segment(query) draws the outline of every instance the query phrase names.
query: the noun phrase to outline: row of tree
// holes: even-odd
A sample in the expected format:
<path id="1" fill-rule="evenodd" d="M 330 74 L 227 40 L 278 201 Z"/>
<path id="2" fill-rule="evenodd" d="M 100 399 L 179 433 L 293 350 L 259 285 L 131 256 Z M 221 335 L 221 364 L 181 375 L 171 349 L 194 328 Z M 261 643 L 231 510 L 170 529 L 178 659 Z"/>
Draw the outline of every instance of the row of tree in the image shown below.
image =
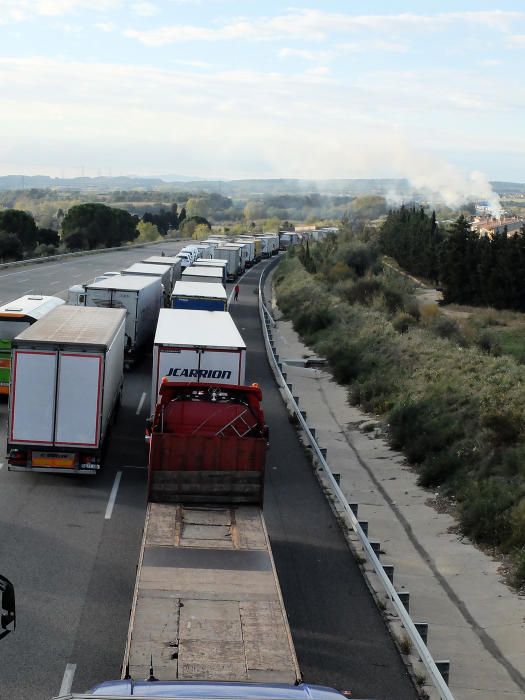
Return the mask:
<path id="1" fill-rule="evenodd" d="M 506 230 L 489 238 L 473 231 L 467 219 L 463 215 L 446 231 L 437 225 L 434 212 L 429 216 L 421 208 L 403 207 L 389 213 L 380 233 L 380 243 L 382 252 L 392 257 L 408 272 L 442 285 L 445 303 L 453 303 L 488 306 L 525 311 L 525 289 L 523 282 L 525 275 L 525 226 L 515 235 L 509 236 Z"/>
<path id="2" fill-rule="evenodd" d="M 210 227 L 209 221 L 201 216 L 186 216 L 185 207 L 179 212 L 176 203 L 166 210 L 162 208 L 159 213 L 146 212 L 141 219 L 125 210 L 100 203 L 87 203 L 72 206 L 62 218 L 61 232 L 51 229 L 37 227 L 33 216 L 25 211 L 10 209 L 0 212 L 0 261 L 12 260 L 41 255 L 50 255 L 58 251 L 71 251 L 118 246 L 136 240 L 145 242 L 157 240 L 172 230 L 180 229 L 185 236 L 192 237 L 197 227 L 201 227 L 199 237 L 206 237 Z"/>
<path id="3" fill-rule="evenodd" d="M 24 211 L 9 209 L 0 212 L 0 259 L 18 259 L 34 251 L 46 253 L 49 248 L 58 247 L 59 239 L 58 232 L 51 229 L 37 227 L 33 217 Z"/>
<path id="4" fill-rule="evenodd" d="M 161 235 L 166 235 L 170 229 L 178 230 L 185 220 L 186 218 L 186 210 L 183 206 L 179 214 L 177 204 L 174 202 L 168 210 L 161 208 L 159 213 L 145 212 L 141 219 L 146 223 L 150 223 L 157 227 L 158 230 Z"/>
<path id="5" fill-rule="evenodd" d="M 383 253 L 392 257 L 407 271 L 415 275 L 420 276 L 437 284 L 440 274 L 440 257 L 445 233 L 438 227 L 434 211 L 429 217 L 422 208 L 402 206 L 397 210 L 390 211 L 381 229 L 380 236 L 380 244 Z"/>

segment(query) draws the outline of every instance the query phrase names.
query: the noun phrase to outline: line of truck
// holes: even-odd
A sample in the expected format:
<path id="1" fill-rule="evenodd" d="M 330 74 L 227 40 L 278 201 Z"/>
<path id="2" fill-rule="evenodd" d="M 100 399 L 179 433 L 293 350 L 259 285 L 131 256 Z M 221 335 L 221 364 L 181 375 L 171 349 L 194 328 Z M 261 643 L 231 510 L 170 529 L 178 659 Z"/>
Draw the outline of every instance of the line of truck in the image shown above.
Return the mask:
<path id="1" fill-rule="evenodd" d="M 148 502 L 121 675 L 119 680 L 104 681 L 84 694 L 65 692 L 64 698 L 244 698 L 338 700 L 339 691 L 302 682 L 263 515 L 264 473 L 268 434 L 259 386 L 245 384 L 246 346 L 229 312 L 222 310 L 164 308 L 159 311 L 153 343 L 151 410 L 145 437 L 149 444 L 147 497 Z M 14 469 L 28 459 L 19 445 L 31 436 L 29 469 L 96 472 L 101 459 L 92 452 L 117 408 L 122 387 L 126 325 L 125 308 L 62 305 L 13 339 L 13 378 L 10 402 L 9 439 L 11 443 L 10 464 Z"/>
<path id="2" fill-rule="evenodd" d="M 153 345 L 152 404 L 145 435 L 149 444 L 148 471 L 148 503 L 120 679 L 103 681 L 83 695 L 70 693 L 62 698 L 98 697 L 245 698 L 336 700 L 342 696 L 335 690 L 303 683 L 263 517 L 264 473 L 268 434 L 259 386 L 245 384 L 246 346 L 228 311 L 161 309 Z"/>
<path id="3" fill-rule="evenodd" d="M 258 236 L 241 236 L 233 240 L 218 236 L 185 248 L 176 256 L 150 256 L 119 272 L 109 272 L 90 282 L 69 289 L 67 305 L 55 297 L 38 297 L 16 300 L 0 312 L 0 331 L 7 323 L 6 358 L 0 358 L 0 369 L 5 373 L 4 392 L 10 389 L 7 450 L 9 470 L 57 471 L 86 475 L 95 474 L 102 466 L 104 449 L 111 423 L 120 403 L 124 369 L 129 369 L 142 353 L 154 351 L 154 382 L 158 382 L 155 372 L 173 372 L 174 379 L 235 377 L 242 383 L 244 369 L 239 363 L 240 342 L 232 326 L 218 331 L 218 320 L 191 324 L 183 315 L 189 311 L 227 311 L 228 303 L 224 283 L 263 256 L 268 257 L 279 250 L 279 237 L 276 233 Z M 166 368 L 167 358 L 175 358 L 190 363 Z M 192 364 L 187 349 L 190 345 L 199 349 Z M 165 321 L 166 307 L 178 312 L 170 321 Z M 192 264 L 183 267 L 183 255 L 187 255 Z M 121 314 L 107 314 L 111 310 L 120 310 Z M 207 331 L 205 339 L 198 329 Z M 157 396 L 152 394 L 152 407 Z"/>

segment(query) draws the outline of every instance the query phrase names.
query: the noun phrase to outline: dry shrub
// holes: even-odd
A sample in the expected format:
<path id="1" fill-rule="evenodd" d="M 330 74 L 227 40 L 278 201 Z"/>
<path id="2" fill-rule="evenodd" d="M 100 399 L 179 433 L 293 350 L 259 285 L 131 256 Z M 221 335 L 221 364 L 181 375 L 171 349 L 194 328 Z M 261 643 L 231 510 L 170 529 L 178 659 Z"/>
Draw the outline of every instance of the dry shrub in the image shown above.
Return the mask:
<path id="1" fill-rule="evenodd" d="M 425 304 L 420 306 L 420 316 L 421 322 L 427 325 L 431 325 L 436 317 L 440 314 L 440 311 L 438 305 L 433 303 Z"/>

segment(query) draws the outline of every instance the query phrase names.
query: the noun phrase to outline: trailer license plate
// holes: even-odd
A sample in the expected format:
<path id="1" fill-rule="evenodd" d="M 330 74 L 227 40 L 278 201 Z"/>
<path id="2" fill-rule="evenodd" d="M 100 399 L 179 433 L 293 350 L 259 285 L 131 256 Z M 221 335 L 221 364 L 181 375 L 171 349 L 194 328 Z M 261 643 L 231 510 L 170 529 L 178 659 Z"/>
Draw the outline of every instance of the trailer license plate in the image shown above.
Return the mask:
<path id="1" fill-rule="evenodd" d="M 75 467 L 77 463 L 75 454 L 59 453 L 33 452 L 32 455 L 32 467 L 45 467 L 68 468 Z"/>

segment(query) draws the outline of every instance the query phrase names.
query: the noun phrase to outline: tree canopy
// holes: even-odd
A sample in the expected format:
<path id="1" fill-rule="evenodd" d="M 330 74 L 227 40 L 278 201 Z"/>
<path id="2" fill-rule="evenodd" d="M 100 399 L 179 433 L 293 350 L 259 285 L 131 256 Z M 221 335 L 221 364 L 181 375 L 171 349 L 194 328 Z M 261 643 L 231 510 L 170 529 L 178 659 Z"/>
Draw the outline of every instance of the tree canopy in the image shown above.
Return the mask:
<path id="1" fill-rule="evenodd" d="M 67 212 L 62 225 L 63 241 L 69 249 L 91 249 L 99 247 L 111 247 L 118 246 L 125 242 L 134 240 L 139 234 L 137 228 L 138 218 L 121 209 L 114 208 L 98 203 L 76 205 Z"/>
<path id="2" fill-rule="evenodd" d="M 38 242 L 37 229 L 33 216 L 24 211 L 15 209 L 8 209 L 4 211 L 0 211 L 0 230 L 10 233 L 15 234 L 19 241 L 24 251 L 32 250 Z"/>

